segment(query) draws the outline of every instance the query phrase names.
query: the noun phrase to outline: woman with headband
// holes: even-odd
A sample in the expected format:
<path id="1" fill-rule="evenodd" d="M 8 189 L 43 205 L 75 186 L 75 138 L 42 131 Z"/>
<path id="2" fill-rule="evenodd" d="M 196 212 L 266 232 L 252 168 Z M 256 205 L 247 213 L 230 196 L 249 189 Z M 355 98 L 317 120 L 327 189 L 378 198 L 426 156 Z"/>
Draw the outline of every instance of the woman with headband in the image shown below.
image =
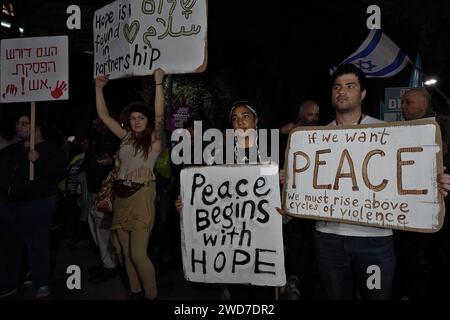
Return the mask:
<path id="1" fill-rule="evenodd" d="M 234 139 L 234 162 L 238 164 L 257 163 L 261 162 L 261 158 L 259 152 L 257 133 L 258 117 L 256 111 L 249 105 L 247 101 L 239 101 L 234 103 L 230 111 L 229 118 L 231 125 L 235 132 Z M 241 284 L 227 284 L 226 286 L 232 300 L 241 299 L 265 299 L 263 300 L 275 299 L 275 291 L 274 287 L 266 286 L 260 286 Z M 176 209 L 181 215 L 183 206 L 180 196 L 179 195 L 175 202 Z M 208 161 L 210 164 L 214 162 L 214 158 L 212 161 Z"/>

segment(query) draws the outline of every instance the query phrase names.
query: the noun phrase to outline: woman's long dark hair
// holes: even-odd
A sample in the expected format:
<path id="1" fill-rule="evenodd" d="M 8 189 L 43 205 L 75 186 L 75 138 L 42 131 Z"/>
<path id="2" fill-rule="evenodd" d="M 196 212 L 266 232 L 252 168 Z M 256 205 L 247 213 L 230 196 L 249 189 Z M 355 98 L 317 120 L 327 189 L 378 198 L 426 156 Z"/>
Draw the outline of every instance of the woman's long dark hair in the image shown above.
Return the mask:
<path id="1" fill-rule="evenodd" d="M 148 155 L 151 148 L 152 139 L 152 135 L 154 128 L 154 114 L 150 110 L 147 105 L 143 102 L 132 102 L 121 112 L 120 116 L 120 120 L 122 125 L 126 130 L 131 132 L 131 139 L 133 142 L 133 146 L 135 151 L 134 155 L 136 156 L 139 151 L 142 151 L 145 160 L 148 160 Z M 130 115 L 134 112 L 138 112 L 142 114 L 147 117 L 147 124 L 145 129 L 141 134 L 137 135 L 131 130 L 130 119 Z"/>

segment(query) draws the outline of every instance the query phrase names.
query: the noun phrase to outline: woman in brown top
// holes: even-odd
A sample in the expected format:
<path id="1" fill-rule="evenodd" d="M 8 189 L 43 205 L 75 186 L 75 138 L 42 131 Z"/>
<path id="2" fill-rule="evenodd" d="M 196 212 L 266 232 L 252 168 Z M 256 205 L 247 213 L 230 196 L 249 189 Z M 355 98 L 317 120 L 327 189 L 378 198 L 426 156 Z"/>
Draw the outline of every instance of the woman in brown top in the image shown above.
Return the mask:
<path id="1" fill-rule="evenodd" d="M 116 194 L 113 205 L 113 222 L 111 227 L 113 243 L 118 252 L 119 258 L 123 257 L 130 285 L 131 297 L 139 297 L 144 293 L 146 299 L 155 299 L 157 295 L 155 269 L 147 254 L 147 245 L 154 222 L 155 212 L 154 206 L 155 186 L 153 170 L 158 156 L 162 149 L 162 137 L 164 130 L 164 97 L 162 83 L 164 76 L 164 70 L 158 69 L 154 73 L 155 83 L 155 105 L 154 120 L 149 108 L 142 102 L 133 102 L 124 109 L 121 114 L 122 126 L 113 118 L 109 114 L 104 97 L 103 90 L 108 81 L 108 76 L 100 76 L 96 78 L 95 86 L 96 90 L 96 106 L 99 117 L 114 134 L 121 139 L 121 143 L 116 164 L 118 168 L 117 178 L 124 186 L 137 185 L 141 186 L 136 192 L 130 195 L 120 195 Z"/>

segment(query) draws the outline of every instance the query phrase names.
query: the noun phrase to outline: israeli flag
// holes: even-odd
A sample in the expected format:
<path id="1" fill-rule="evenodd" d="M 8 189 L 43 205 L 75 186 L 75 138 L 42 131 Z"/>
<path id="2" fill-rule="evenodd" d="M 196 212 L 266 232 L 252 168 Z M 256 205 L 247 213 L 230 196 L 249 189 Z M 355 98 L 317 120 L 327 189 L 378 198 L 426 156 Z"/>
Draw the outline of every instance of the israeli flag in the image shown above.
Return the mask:
<path id="1" fill-rule="evenodd" d="M 364 42 L 353 54 L 340 64 L 353 64 L 363 71 L 368 78 L 372 77 L 376 77 L 380 78 L 393 76 L 402 70 L 408 62 L 409 60 L 405 52 L 400 49 L 392 40 L 379 29 L 372 29 Z M 331 74 L 336 70 L 337 66 L 330 69 Z"/>

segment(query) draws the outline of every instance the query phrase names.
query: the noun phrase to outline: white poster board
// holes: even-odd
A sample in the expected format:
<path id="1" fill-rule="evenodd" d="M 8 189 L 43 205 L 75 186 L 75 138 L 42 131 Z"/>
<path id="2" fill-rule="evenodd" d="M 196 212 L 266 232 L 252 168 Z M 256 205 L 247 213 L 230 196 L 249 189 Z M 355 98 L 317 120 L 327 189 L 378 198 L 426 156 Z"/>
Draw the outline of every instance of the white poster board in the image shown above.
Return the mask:
<path id="1" fill-rule="evenodd" d="M 66 100 L 69 98 L 68 50 L 68 36 L 53 36 L 51 37 L 39 37 L 7 39 L 1 40 L 1 87 L 0 102 L 3 103 Z"/>
<path id="2" fill-rule="evenodd" d="M 162 68 L 168 74 L 201 72 L 206 68 L 207 58 L 207 0 L 118 0 L 96 11 L 93 18 L 94 42 L 94 78 L 99 75 L 110 75 L 110 79 L 120 78 L 135 75 L 151 75 L 155 69 Z"/>
<path id="3" fill-rule="evenodd" d="M 287 180 L 283 196 L 284 209 L 291 215 L 306 218 L 422 232 L 436 232 L 442 227 L 445 210 L 442 197 L 437 190 L 437 175 L 443 172 L 441 136 L 439 127 L 435 121 L 427 120 L 399 122 L 354 126 L 322 127 L 310 127 L 297 129 L 290 134 L 286 158 L 286 168 Z"/>
<path id="4" fill-rule="evenodd" d="M 212 283 L 247 283 L 257 285 L 282 286 L 286 283 L 282 233 L 282 218 L 275 208 L 280 206 L 280 195 L 277 164 L 263 164 L 259 165 L 245 165 L 194 167 L 181 170 L 181 195 L 183 203 L 183 212 L 181 216 L 182 255 L 185 278 L 190 281 Z"/>

